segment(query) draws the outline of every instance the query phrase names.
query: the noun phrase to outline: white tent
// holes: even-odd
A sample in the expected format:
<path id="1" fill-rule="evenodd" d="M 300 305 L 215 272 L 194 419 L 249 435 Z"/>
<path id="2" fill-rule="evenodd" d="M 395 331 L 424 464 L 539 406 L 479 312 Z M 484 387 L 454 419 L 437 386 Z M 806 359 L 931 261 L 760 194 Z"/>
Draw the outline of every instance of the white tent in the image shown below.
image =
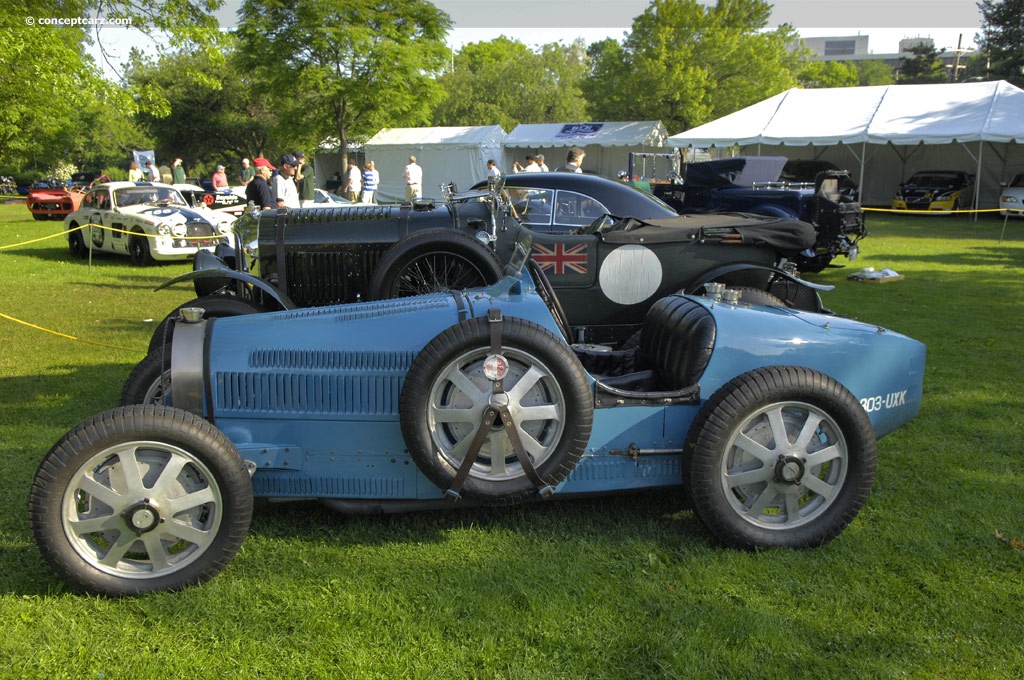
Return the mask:
<path id="1" fill-rule="evenodd" d="M 976 198 L 980 207 L 996 207 L 1000 183 L 1024 168 L 1024 91 L 1004 81 L 955 84 L 909 85 L 819 89 L 792 89 L 707 124 L 668 138 L 669 145 L 676 147 L 717 147 L 738 146 L 746 153 L 829 160 L 859 176 L 863 203 L 870 205 L 887 205 L 899 183 L 918 170 L 963 170 L 977 175 Z"/>
<path id="2" fill-rule="evenodd" d="M 543 153 L 548 166 L 552 170 L 566 162 L 567 149 L 576 146 L 584 149 L 586 155 L 583 166 L 584 171 L 596 173 L 608 177 L 616 177 L 619 172 L 628 170 L 629 152 L 648 152 L 665 151 L 666 130 L 660 121 L 640 121 L 636 122 L 596 122 L 584 123 L 520 124 L 506 137 L 504 145 L 505 153 L 503 171 L 510 172 L 512 163 L 517 160 L 522 164 L 526 153 Z"/>
<path id="3" fill-rule="evenodd" d="M 377 195 L 378 202 L 404 200 L 405 185 L 402 174 L 410 156 L 416 156 L 417 162 L 423 169 L 423 197 L 440 197 L 440 185 L 455 182 L 460 190 L 468 189 L 473 184 L 486 178 L 486 163 L 488 159 L 500 160 L 505 132 L 499 125 L 470 127 L 384 128 L 370 139 L 363 147 L 366 161 L 373 161 L 380 175 L 380 185 Z"/>

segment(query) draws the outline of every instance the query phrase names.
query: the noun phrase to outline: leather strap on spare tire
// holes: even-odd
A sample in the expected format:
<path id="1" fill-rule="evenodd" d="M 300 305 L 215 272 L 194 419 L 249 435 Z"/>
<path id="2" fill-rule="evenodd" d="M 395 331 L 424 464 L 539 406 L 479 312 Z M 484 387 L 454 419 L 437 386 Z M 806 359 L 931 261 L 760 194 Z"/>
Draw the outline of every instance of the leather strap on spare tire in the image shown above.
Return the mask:
<path id="1" fill-rule="evenodd" d="M 593 397 L 589 377 L 564 341 L 548 329 L 520 318 L 505 316 L 495 308 L 485 317 L 474 317 L 451 326 L 429 342 L 417 356 L 407 374 L 400 399 L 399 412 L 403 435 L 411 457 L 426 477 L 436 484 L 447 498 L 492 503 L 511 503 L 549 495 L 572 472 L 588 442 L 593 419 Z"/>
<path id="2" fill-rule="evenodd" d="M 445 491 L 445 496 L 448 500 L 455 501 L 461 499 L 460 491 L 474 463 L 477 459 L 487 433 L 494 426 L 496 418 L 500 419 L 523 471 L 534 485 L 542 498 L 547 499 L 553 494 L 554 487 L 540 477 L 525 450 L 522 439 L 507 404 L 499 402 L 497 395 L 504 394 L 503 379 L 492 379 L 492 394 L 494 398 L 485 410 L 478 430 L 452 482 Z M 492 308 L 487 311 L 491 342 L 490 349 L 492 356 L 501 356 L 501 328 L 503 320 L 500 309 Z"/>

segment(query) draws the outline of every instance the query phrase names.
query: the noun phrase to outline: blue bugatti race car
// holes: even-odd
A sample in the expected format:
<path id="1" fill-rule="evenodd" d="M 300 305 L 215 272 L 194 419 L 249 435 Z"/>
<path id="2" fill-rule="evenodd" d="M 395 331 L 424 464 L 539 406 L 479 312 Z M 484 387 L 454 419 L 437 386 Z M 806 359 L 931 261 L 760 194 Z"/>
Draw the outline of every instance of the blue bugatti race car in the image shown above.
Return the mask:
<path id="1" fill-rule="evenodd" d="M 505 504 L 670 487 L 685 489 L 702 524 L 728 547 L 816 547 L 839 535 L 869 496 L 876 467 L 876 440 L 913 418 L 920 408 L 926 348 L 915 340 L 877 326 L 791 308 L 745 303 L 736 291 L 713 286 L 703 295 L 670 294 L 650 307 L 637 346 L 627 349 L 572 344 L 569 323 L 542 269 L 527 258 L 531 244 L 524 240 L 497 285 L 388 300 L 204 319 L 202 309 L 183 309 L 175 322 L 164 402 L 123 406 L 96 415 L 71 429 L 43 458 L 30 489 L 30 518 L 36 543 L 53 570 L 73 588 L 110 597 L 177 589 L 211 579 L 232 560 L 249 530 L 254 498 L 315 499 L 344 512 L 408 511 L 454 504 Z"/>

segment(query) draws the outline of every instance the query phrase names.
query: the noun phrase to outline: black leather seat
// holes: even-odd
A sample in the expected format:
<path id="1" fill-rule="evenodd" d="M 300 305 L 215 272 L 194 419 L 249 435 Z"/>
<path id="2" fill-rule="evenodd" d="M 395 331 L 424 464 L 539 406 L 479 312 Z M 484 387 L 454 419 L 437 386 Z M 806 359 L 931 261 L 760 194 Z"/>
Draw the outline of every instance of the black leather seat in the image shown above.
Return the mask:
<path id="1" fill-rule="evenodd" d="M 653 370 L 659 389 L 667 391 L 679 390 L 697 384 L 707 366 L 715 344 L 716 326 L 713 317 L 706 308 L 682 295 L 672 295 L 656 302 L 646 316 L 641 330 L 638 363 L 640 368 Z"/>

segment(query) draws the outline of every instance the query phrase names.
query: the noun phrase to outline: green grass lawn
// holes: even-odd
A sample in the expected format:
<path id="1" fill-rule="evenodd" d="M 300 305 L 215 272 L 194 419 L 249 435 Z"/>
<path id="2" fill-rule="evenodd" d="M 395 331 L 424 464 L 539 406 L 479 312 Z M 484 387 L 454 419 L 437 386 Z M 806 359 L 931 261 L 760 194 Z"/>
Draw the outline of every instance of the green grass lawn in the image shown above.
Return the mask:
<path id="1" fill-rule="evenodd" d="M 31 540 L 26 499 L 35 468 L 52 443 L 78 421 L 117 404 L 122 383 L 142 355 L 156 322 L 192 294 L 188 286 L 153 293 L 155 286 L 190 268 L 186 262 L 134 269 L 125 257 L 73 262 L 61 237 L 0 251 L 0 313 L 80 339 L 73 340 L 0 319 L 0 678 L 284 677 L 471 678 L 1020 678 L 1024 673 L 1024 551 L 1010 542 L 1024 537 L 1024 354 L 1024 220 L 1003 226 L 1002 220 L 871 215 L 861 260 L 808 278 L 837 286 L 824 299 L 833 310 L 903 332 L 928 344 L 923 412 L 908 425 L 880 442 L 876 488 L 857 520 L 829 546 L 807 551 L 738 552 L 717 547 L 674 493 L 495 509 L 349 518 L 314 505 L 258 503 L 251 533 L 230 568 L 206 586 L 116 602 L 69 593 L 44 564 Z M 60 233 L 60 222 L 33 222 L 23 205 L 0 205 L 0 247 Z M 882 286 L 850 282 L 845 276 L 862 266 L 891 267 L 907 279 Z"/>

